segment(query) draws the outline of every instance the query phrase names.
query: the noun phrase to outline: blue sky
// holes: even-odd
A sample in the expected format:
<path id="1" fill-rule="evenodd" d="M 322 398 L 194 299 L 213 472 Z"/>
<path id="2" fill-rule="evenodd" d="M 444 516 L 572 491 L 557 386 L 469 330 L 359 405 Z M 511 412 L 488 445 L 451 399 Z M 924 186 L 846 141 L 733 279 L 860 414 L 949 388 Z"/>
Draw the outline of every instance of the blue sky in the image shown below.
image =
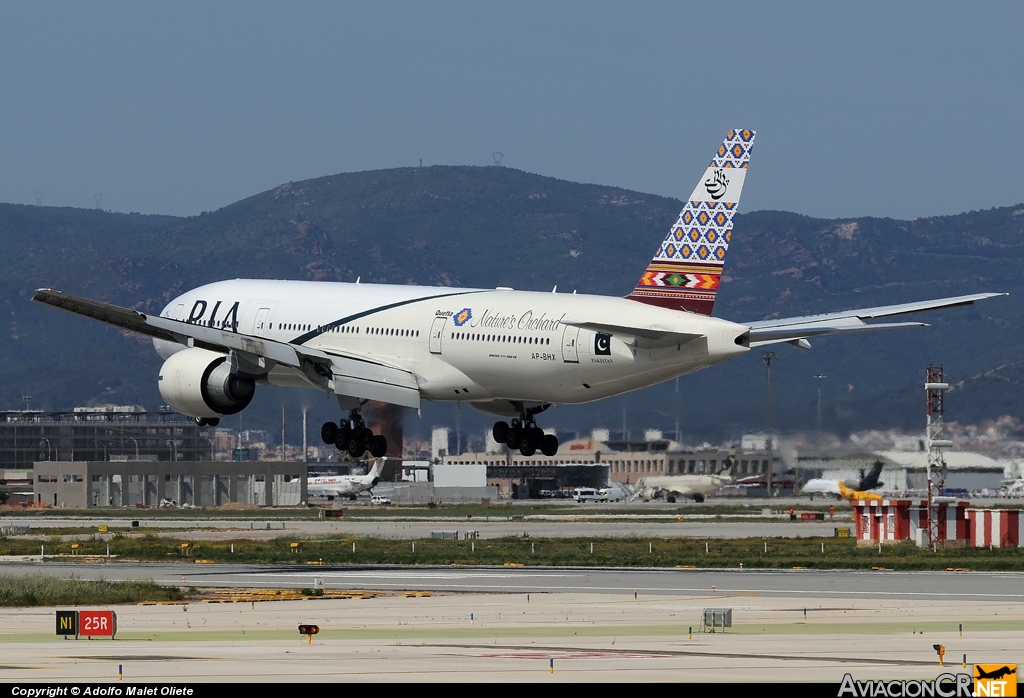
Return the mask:
<path id="1" fill-rule="evenodd" d="M 491 165 L 493 151 L 504 152 L 503 164 L 543 175 L 679 197 L 688 194 L 728 127 L 753 127 L 759 132 L 741 209 L 782 209 L 822 217 L 939 215 L 1024 202 L 1022 115 L 1024 111 L 1024 3 L 875 2 L 840 3 L 525 2 L 247 2 L 7 2 L 0 8 L 0 201 L 44 205 L 95 207 L 111 210 L 186 215 L 212 210 L 285 182 L 343 172 L 427 164 Z"/>

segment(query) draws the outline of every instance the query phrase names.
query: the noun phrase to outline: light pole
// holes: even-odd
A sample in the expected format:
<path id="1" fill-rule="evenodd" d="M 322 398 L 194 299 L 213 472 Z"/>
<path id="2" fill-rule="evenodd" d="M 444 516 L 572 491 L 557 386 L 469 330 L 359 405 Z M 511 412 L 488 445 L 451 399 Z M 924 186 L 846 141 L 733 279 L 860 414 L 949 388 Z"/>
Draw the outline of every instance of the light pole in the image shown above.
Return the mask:
<path id="1" fill-rule="evenodd" d="M 828 377 L 824 374 L 815 374 L 814 376 L 817 380 L 817 410 L 816 421 L 817 431 L 820 439 L 822 431 L 822 422 L 821 383 L 823 379 Z"/>
<path id="2" fill-rule="evenodd" d="M 768 437 L 767 441 L 768 459 L 768 465 L 766 477 L 767 493 L 770 498 L 772 494 L 772 480 L 774 437 L 773 407 L 772 396 L 771 365 L 777 356 L 777 352 L 763 351 L 762 358 L 766 364 L 767 376 L 766 408 L 768 427 Z"/>

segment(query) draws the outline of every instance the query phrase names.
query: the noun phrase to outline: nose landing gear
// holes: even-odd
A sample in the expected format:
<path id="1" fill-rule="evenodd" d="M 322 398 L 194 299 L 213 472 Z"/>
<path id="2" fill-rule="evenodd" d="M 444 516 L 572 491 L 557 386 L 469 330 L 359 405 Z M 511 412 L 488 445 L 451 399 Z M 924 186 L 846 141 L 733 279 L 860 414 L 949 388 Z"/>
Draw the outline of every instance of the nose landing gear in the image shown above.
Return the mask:
<path id="1" fill-rule="evenodd" d="M 492 435 L 496 442 L 506 444 L 510 449 L 517 450 L 525 457 L 533 456 L 538 449 L 546 456 L 554 456 L 557 452 L 559 443 L 557 437 L 551 434 L 546 434 L 536 424 L 534 416 L 548 407 L 548 404 L 527 409 L 519 405 L 521 417 L 511 420 L 511 424 L 500 420 L 493 425 Z"/>
<path id="2" fill-rule="evenodd" d="M 375 457 L 383 457 L 387 450 L 387 443 L 385 437 L 373 433 L 365 424 L 358 410 L 352 410 L 348 419 L 341 421 L 339 425 L 332 422 L 324 423 L 321 430 L 321 436 L 323 441 L 328 444 L 334 444 L 340 451 L 345 451 L 353 458 L 359 458 L 368 450 Z"/>

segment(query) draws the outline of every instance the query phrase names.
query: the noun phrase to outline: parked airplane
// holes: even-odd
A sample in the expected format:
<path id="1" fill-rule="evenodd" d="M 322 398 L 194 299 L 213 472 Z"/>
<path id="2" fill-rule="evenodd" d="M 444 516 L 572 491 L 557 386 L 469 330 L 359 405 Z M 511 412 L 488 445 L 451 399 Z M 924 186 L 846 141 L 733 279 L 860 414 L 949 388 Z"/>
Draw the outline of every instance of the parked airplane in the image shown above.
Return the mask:
<path id="1" fill-rule="evenodd" d="M 816 478 L 808 481 L 802 488 L 802 492 L 809 494 L 828 494 L 849 500 L 880 500 L 884 497 L 880 493 L 868 491 L 883 487 L 885 483 L 878 480 L 884 465 L 883 461 L 875 461 L 869 473 L 865 475 L 862 469 L 860 480 L 845 480 Z"/>
<path id="2" fill-rule="evenodd" d="M 690 498 L 699 503 L 704 502 L 707 495 L 719 490 L 733 482 L 731 475 L 729 470 L 724 470 L 717 474 L 707 475 L 692 474 L 645 477 L 639 480 L 636 487 L 639 494 L 645 500 L 664 498 L 668 503 L 675 503 L 677 498 Z"/>
<path id="3" fill-rule="evenodd" d="M 373 467 L 366 475 L 360 476 L 345 475 L 329 476 L 318 476 L 310 477 L 307 482 L 307 493 L 309 497 L 320 497 L 330 499 L 339 499 L 347 496 L 353 500 L 358 493 L 370 490 L 378 483 L 386 458 L 380 457 L 375 459 Z"/>
<path id="4" fill-rule="evenodd" d="M 151 337 L 164 362 L 157 380 L 166 404 L 206 425 L 245 409 L 260 383 L 316 389 L 336 395 L 346 419 L 322 425 L 322 438 L 357 457 L 368 450 L 376 457 L 386 453 L 386 441 L 366 428 L 359 408 L 370 399 L 419 409 L 422 399 L 466 402 L 483 412 L 512 418 L 494 424 L 493 438 L 528 457 L 538 451 L 554 456 L 559 442 L 536 425 L 536 416 L 552 405 L 584 403 L 642 388 L 734 358 L 756 347 L 785 341 L 808 349 L 808 337 L 924 325 L 918 322 L 867 324 L 865 320 L 968 304 L 999 294 L 987 293 L 810 316 L 752 322 L 733 322 L 711 316 L 755 137 L 754 130 L 730 129 L 635 288 L 626 298 L 522 291 L 270 280 L 226 280 L 196 288 L 171 301 L 158 317 L 49 289 L 37 290 L 32 299 Z"/>

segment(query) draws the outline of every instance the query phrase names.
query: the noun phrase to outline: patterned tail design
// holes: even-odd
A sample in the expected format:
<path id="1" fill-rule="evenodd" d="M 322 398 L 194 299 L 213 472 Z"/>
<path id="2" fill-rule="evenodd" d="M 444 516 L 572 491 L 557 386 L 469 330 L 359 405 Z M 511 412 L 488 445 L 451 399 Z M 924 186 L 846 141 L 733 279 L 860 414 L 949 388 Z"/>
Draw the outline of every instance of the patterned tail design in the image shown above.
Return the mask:
<path id="1" fill-rule="evenodd" d="M 755 136 L 754 130 L 736 129 L 730 131 L 649 266 L 628 298 L 650 304 L 678 310 L 686 310 L 706 315 L 711 314 L 732 232 L 733 223 L 744 181 Z"/>

